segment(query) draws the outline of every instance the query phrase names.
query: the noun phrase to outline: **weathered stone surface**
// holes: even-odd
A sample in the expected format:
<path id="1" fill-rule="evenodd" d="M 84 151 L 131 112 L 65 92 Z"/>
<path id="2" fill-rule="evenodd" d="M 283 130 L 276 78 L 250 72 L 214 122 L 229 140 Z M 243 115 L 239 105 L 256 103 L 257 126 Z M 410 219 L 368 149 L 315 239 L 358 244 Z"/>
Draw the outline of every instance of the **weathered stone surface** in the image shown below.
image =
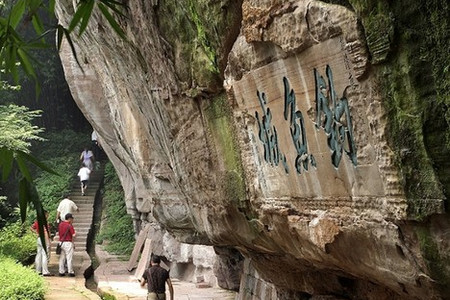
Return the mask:
<path id="1" fill-rule="evenodd" d="M 96 12 L 86 34 L 75 40 L 82 73 L 66 44 L 61 54 L 66 76 L 76 101 L 101 138 L 106 152 L 117 170 L 125 191 L 128 212 L 133 216 L 137 230 L 150 221 L 153 252 L 164 256 L 175 265 L 170 268 L 180 277 L 205 275 L 205 281 L 215 284 L 210 276 L 215 263 L 220 285 L 234 288 L 236 272 L 223 272 L 227 265 L 233 268 L 232 255 L 216 260 L 211 249 L 189 244 L 236 248 L 246 258 L 239 299 L 336 299 L 348 297 L 355 299 L 445 299 L 448 265 L 444 254 L 449 247 L 444 241 L 449 227 L 444 217 L 433 216 L 444 213 L 443 192 L 434 173 L 427 170 L 424 197 L 409 197 L 404 188 L 416 182 L 402 156 L 410 153 L 409 147 L 403 154 L 392 147 L 392 121 L 382 79 L 390 69 L 376 69 L 371 63 L 387 61 L 391 41 L 368 38 L 357 13 L 343 6 L 316 1 L 246 0 L 239 2 L 195 1 L 188 11 L 185 3 L 129 1 L 129 18 L 120 21 L 131 43 L 120 40 Z M 57 14 L 61 22 L 67 26 L 74 3 L 58 0 Z M 431 160 L 422 159 L 420 169 L 432 170 Z M 168 9 L 181 9 L 173 14 L 178 18 L 168 19 Z M 233 17 L 242 13 L 242 24 Z M 177 37 L 175 28 L 186 34 Z M 204 9 L 204 17 L 198 14 L 198 8 Z M 415 139 L 415 147 L 424 141 Z M 349 1 L 358 9 L 357 1 Z M 211 43 L 204 42 L 209 34 Z"/>

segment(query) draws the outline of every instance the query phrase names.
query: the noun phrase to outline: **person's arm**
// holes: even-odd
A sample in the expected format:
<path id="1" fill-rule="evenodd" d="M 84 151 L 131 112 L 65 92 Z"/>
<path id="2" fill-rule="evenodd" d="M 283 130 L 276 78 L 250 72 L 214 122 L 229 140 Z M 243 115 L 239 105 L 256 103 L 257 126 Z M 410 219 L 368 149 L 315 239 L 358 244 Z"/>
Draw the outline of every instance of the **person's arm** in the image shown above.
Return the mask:
<path id="1" fill-rule="evenodd" d="M 143 277 L 138 281 L 140 282 L 140 286 L 143 287 L 144 287 L 146 283 L 146 279 L 144 279 Z"/>
<path id="2" fill-rule="evenodd" d="M 56 219 L 56 221 L 57 223 L 60 219 L 60 212 L 61 211 L 57 210 Z"/>
<path id="3" fill-rule="evenodd" d="M 30 227 L 31 231 L 35 233 L 36 234 L 38 234 L 37 229 L 35 225 L 37 223 L 32 223 L 34 224 Z"/>
<path id="4" fill-rule="evenodd" d="M 74 228 L 71 224 L 70 231 L 72 235 L 72 237 L 73 239 L 76 235 L 76 233 Z"/>
<path id="5" fill-rule="evenodd" d="M 167 278 L 166 282 L 167 282 L 169 289 L 170 296 L 170 300 L 174 300 L 174 293 L 173 286 L 170 279 L 171 278 Z"/>

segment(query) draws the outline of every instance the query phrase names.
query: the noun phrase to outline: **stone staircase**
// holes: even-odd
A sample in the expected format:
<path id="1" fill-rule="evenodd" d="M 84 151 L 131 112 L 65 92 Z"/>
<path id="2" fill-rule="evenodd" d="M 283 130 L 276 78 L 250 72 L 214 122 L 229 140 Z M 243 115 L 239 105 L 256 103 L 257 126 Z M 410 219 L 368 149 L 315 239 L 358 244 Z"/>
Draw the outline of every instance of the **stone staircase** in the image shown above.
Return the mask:
<path id="1" fill-rule="evenodd" d="M 86 252 L 87 242 L 88 236 L 92 226 L 93 220 L 95 197 L 99 189 L 103 177 L 104 169 L 104 165 L 102 165 L 91 174 L 88 186 L 84 196 L 81 195 L 80 183 L 78 177 L 74 178 L 71 188 L 70 199 L 75 202 L 79 209 L 79 212 L 74 212 L 74 218 L 73 225 L 76 232 L 76 236 L 74 240 L 75 249 L 75 253 Z M 51 248 L 52 248 L 53 253 L 59 240 L 58 233 L 53 239 Z"/>
<path id="2" fill-rule="evenodd" d="M 86 278 L 89 273 L 87 270 L 91 270 L 92 261 L 87 251 L 88 236 L 93 226 L 94 206 L 96 195 L 103 179 L 104 167 L 104 163 L 98 169 L 91 174 L 87 191 L 85 196 L 81 196 L 80 183 L 78 177 L 73 179 L 71 190 L 70 199 L 75 202 L 79 209 L 79 212 L 74 213 L 74 220 L 73 225 L 76 232 L 76 236 L 74 240 L 75 248 L 73 259 L 73 267 L 76 277 L 70 277 L 66 276 L 62 277 L 58 277 L 59 257 L 55 252 L 56 247 L 60 236 L 56 235 L 51 244 L 51 248 L 50 259 L 48 267 L 50 272 L 57 276 L 51 277 L 44 277 L 48 284 L 48 289 L 44 300 L 59 300 L 63 299 L 68 300 L 100 300 L 101 298 L 94 292 L 86 288 Z"/>

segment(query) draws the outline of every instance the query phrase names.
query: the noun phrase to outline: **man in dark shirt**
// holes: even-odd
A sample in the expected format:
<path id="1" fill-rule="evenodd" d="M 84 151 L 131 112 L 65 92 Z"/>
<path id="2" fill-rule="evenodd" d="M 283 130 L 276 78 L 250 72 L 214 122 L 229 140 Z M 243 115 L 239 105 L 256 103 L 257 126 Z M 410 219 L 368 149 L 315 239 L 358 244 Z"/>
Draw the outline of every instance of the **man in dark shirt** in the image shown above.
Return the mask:
<path id="1" fill-rule="evenodd" d="M 148 293 L 147 300 L 166 300 L 165 288 L 166 281 L 169 288 L 170 300 L 174 300 L 174 294 L 173 287 L 171 281 L 169 277 L 169 272 L 160 266 L 160 261 L 161 261 L 159 256 L 153 255 L 151 259 L 151 267 L 147 269 L 144 273 L 140 283 L 143 288 L 147 282 Z"/>

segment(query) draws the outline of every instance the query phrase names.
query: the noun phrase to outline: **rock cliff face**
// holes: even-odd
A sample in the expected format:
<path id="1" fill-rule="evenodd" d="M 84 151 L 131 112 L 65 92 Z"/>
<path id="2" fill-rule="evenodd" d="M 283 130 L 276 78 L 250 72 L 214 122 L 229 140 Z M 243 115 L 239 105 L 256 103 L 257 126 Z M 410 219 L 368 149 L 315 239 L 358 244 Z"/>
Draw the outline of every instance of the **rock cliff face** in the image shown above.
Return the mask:
<path id="1" fill-rule="evenodd" d="M 337 4 L 316 1 L 248 0 L 238 1 L 155 1 L 128 1 L 127 18 L 119 19 L 129 41 L 121 40 L 98 14 L 94 14 L 86 33 L 75 41 L 80 68 L 67 45 L 61 53 L 67 81 L 80 108 L 101 137 L 104 148 L 115 167 L 125 190 L 128 212 L 133 216 L 137 231 L 145 222 L 155 223 L 152 235 L 171 236 L 183 244 L 167 248 L 168 239 L 153 250 L 184 262 L 193 260 L 172 250 L 186 243 L 214 246 L 219 258 L 215 270 L 220 273 L 219 285 L 235 289 L 241 268 L 240 299 L 438 299 L 449 296 L 449 221 L 445 209 L 445 191 L 449 189 L 448 162 L 441 156 L 449 153 L 443 137 L 448 124 L 442 111 L 447 110 L 445 80 L 436 60 L 449 61 L 438 52 L 448 46 L 445 29 L 429 35 L 438 25 L 446 29 L 449 7 L 442 1 L 434 1 L 426 7 L 418 1 L 393 4 L 383 1 L 332 1 Z M 66 26 L 75 8 L 71 0 L 58 2 L 57 16 Z M 418 51 L 434 40 L 442 41 L 424 62 Z M 433 161 L 443 162 L 433 169 Z M 424 131 L 434 139 L 423 138 Z M 441 126 L 424 126 L 430 122 Z M 441 17 L 445 25 L 435 21 Z M 240 263 L 242 253 L 246 264 Z"/>

